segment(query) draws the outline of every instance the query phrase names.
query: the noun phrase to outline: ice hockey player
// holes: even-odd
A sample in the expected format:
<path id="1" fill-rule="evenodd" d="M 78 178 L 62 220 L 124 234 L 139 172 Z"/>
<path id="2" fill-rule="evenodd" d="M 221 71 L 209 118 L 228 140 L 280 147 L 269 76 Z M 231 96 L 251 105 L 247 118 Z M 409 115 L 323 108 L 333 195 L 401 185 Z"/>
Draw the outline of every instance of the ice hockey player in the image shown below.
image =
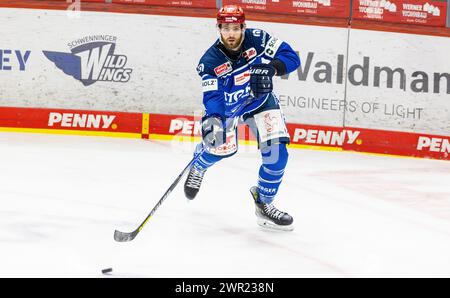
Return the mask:
<path id="1" fill-rule="evenodd" d="M 226 5 L 217 12 L 217 28 L 220 37 L 205 53 L 198 64 L 197 71 L 202 80 L 204 112 L 202 119 L 202 142 L 197 146 L 196 153 L 203 152 L 191 168 L 184 186 L 185 195 L 189 199 L 193 200 L 199 191 L 206 170 L 223 158 L 229 157 L 237 153 L 237 125 L 239 120 L 245 122 L 258 138 L 258 143 L 262 158 L 262 164 L 259 170 L 258 184 L 250 189 L 256 207 L 257 223 L 261 226 L 273 229 L 289 231 L 293 229 L 293 219 L 288 213 L 278 210 L 272 203 L 280 186 L 288 159 L 287 145 L 290 141 L 285 122 L 278 100 L 273 93 L 272 76 L 281 76 L 296 70 L 300 64 L 300 59 L 294 50 L 285 42 L 272 36 L 263 30 L 246 28 L 244 9 L 236 5 Z M 248 105 L 233 119 L 229 118 L 244 103 Z"/>

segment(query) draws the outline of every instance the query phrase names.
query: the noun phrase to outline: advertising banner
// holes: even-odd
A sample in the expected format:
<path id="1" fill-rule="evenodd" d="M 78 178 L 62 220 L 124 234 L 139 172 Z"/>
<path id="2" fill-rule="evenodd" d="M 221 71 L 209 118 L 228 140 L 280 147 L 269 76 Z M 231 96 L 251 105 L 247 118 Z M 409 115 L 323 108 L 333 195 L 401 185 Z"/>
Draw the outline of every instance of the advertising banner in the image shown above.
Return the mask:
<path id="1" fill-rule="evenodd" d="M 356 19 L 382 21 L 387 22 L 402 23 L 414 25 L 422 25 L 442 27 L 446 27 L 447 5 L 447 0 L 362 0 L 355 0 L 353 3 L 353 13 L 352 18 Z"/>
<path id="2" fill-rule="evenodd" d="M 223 0 L 223 4 L 236 4 L 241 6 L 245 10 L 271 14 L 275 13 L 304 15 L 329 17 L 346 18 L 350 16 L 350 0 L 269 0 Z"/>
<path id="3" fill-rule="evenodd" d="M 208 8 L 216 8 L 216 0 L 112 0 L 112 3 L 128 4 L 132 4 L 155 5 L 164 6 L 181 7 L 185 7 Z"/>
<path id="4" fill-rule="evenodd" d="M 141 138 L 145 124 L 142 114 L 136 113 L 111 112 L 99 111 L 75 110 L 47 109 L 26 108 L 4 107 L 0 107 L 0 131 L 19 131 L 45 133 L 57 133 L 87 135 L 127 137 L 132 138 Z"/>
<path id="5" fill-rule="evenodd" d="M 116 137 L 180 141 L 185 141 L 197 143 L 201 141 L 201 129 L 199 117 L 184 115 L 150 114 L 72 110 L 21 108 L 0 107 L 0 132 L 22 132 Z M 441 159 L 450 160 L 450 137 L 446 136 L 390 131 L 352 127 L 340 127 L 287 123 L 288 131 L 291 139 L 290 146 L 296 148 L 303 148 L 339 151 L 353 151 Z M 245 124 L 239 124 L 238 129 L 239 145 L 247 144 L 256 145 L 258 141 Z"/>
<path id="6" fill-rule="evenodd" d="M 287 123 L 287 125 L 291 140 L 291 147 L 308 148 L 318 148 L 335 151 L 353 151 L 419 157 L 423 157 L 450 160 L 450 136 L 444 136 L 425 134 L 391 131 L 353 127 L 341 127 L 312 125 L 293 123 Z M 194 117 L 182 115 L 170 115 L 150 114 L 149 130 L 151 139 L 179 140 L 199 142 L 201 139 L 201 128 L 198 116 Z M 238 128 L 238 138 L 241 144 L 250 142 L 256 144 L 256 137 L 251 133 L 246 125 L 242 124 Z"/>
<path id="7" fill-rule="evenodd" d="M 434 37 L 430 36 L 352 29 L 350 33 L 347 90 L 346 97 L 347 107 L 345 115 L 345 126 L 387 130 L 416 132 L 450 136 L 450 60 L 447 55 L 450 51 L 450 39 L 446 37 Z"/>
<path id="8" fill-rule="evenodd" d="M 271 23 L 249 22 L 252 28 L 263 28 L 278 38 L 290 44 L 300 57 L 301 65 L 297 70 L 287 75 L 274 78 L 274 89 L 288 122 L 341 127 L 344 122 L 346 70 L 347 62 L 346 58 L 348 34 L 348 28 L 340 28 Z"/>
<path id="9" fill-rule="evenodd" d="M 210 8 L 216 8 L 216 0 L 50 0 L 53 1 L 57 1 L 69 3 L 84 2 L 110 3 L 127 4 L 147 5 L 160 6 L 183 7 Z"/>

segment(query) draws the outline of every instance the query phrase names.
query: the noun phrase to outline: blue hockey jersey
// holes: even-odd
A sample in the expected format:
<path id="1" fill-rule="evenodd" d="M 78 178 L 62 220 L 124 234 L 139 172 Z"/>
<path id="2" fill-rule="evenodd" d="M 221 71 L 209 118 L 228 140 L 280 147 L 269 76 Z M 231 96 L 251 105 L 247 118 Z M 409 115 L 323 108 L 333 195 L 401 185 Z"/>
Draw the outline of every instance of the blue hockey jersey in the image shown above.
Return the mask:
<path id="1" fill-rule="evenodd" d="M 300 64 L 300 60 L 296 52 L 285 42 L 270 35 L 265 31 L 257 29 L 246 29 L 243 43 L 239 54 L 233 60 L 220 43 L 219 38 L 206 52 L 201 58 L 197 68 L 197 73 L 202 77 L 203 99 L 206 116 L 216 115 L 223 117 L 229 117 L 250 95 L 250 66 L 259 63 L 278 62 L 277 75 L 281 75 L 292 72 L 298 68 Z M 241 112 L 239 116 L 255 110 L 262 106 L 270 95 L 270 94 L 255 100 Z"/>

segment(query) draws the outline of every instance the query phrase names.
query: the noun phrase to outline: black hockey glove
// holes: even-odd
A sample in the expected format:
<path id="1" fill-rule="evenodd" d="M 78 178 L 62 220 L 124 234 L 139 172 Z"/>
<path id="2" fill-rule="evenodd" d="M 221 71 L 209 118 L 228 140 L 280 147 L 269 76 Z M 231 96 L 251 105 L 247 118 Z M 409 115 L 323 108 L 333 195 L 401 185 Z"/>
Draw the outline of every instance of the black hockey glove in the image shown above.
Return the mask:
<path id="1" fill-rule="evenodd" d="M 276 70 L 274 66 L 270 64 L 256 64 L 251 66 L 250 73 L 250 87 L 254 97 L 258 99 L 265 95 L 273 91 L 273 86 L 272 77 L 276 74 Z"/>
<path id="2" fill-rule="evenodd" d="M 202 134 L 203 142 L 207 147 L 212 148 L 217 148 L 225 143 L 226 135 L 224 128 L 224 122 L 219 116 L 215 116 L 202 117 Z"/>

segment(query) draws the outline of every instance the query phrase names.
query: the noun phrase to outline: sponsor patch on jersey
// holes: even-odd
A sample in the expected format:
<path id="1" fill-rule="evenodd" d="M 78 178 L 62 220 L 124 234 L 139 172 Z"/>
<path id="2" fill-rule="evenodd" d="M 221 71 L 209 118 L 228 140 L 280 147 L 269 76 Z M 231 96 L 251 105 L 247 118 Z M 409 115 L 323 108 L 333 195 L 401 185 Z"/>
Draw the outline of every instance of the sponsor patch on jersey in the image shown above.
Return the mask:
<path id="1" fill-rule="evenodd" d="M 230 62 L 227 62 L 215 68 L 214 69 L 215 74 L 218 76 L 220 76 L 228 73 L 232 71 L 232 67 Z"/>
<path id="2" fill-rule="evenodd" d="M 225 105 L 228 106 L 232 106 L 234 105 L 242 98 L 248 97 L 250 95 L 250 91 L 251 91 L 250 85 L 247 85 L 245 88 L 237 90 L 237 91 L 230 93 L 224 92 L 225 100 Z"/>
<path id="3" fill-rule="evenodd" d="M 267 36 L 268 34 L 264 31 L 263 30 L 263 35 L 261 41 L 261 47 L 265 48 Z"/>
<path id="4" fill-rule="evenodd" d="M 203 92 L 214 91 L 218 90 L 218 80 L 216 79 L 206 79 L 208 80 L 203 80 L 202 83 Z"/>
<path id="5" fill-rule="evenodd" d="M 281 46 L 282 42 L 280 39 L 273 37 L 272 36 L 269 40 L 265 49 L 265 54 L 270 57 L 273 58 L 274 58 L 275 55 L 280 46 Z"/>
<path id="6" fill-rule="evenodd" d="M 243 85 L 249 81 L 250 79 L 250 74 L 249 70 L 246 71 L 240 74 L 234 76 L 234 85 L 239 86 Z"/>
<path id="7" fill-rule="evenodd" d="M 243 53 L 244 58 L 248 61 L 257 56 L 257 52 L 255 48 L 253 47 L 247 50 Z"/>

